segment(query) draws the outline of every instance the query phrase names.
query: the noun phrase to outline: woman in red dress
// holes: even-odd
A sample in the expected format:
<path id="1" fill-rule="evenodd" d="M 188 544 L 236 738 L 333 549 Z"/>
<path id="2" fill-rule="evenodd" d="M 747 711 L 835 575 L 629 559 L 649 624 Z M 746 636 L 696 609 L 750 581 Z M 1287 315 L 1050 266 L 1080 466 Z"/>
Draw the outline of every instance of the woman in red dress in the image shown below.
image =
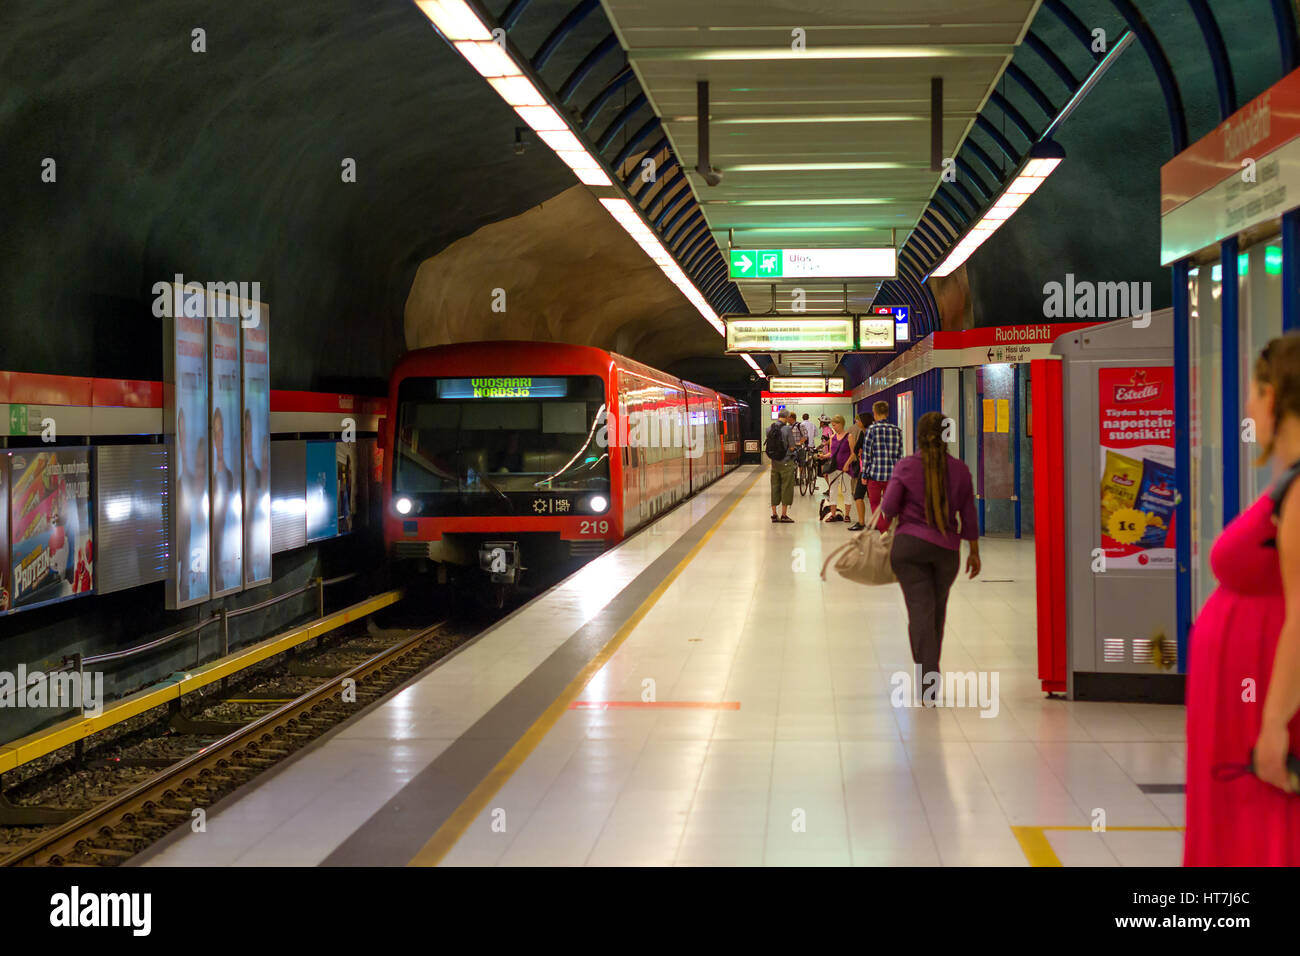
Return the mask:
<path id="1" fill-rule="evenodd" d="M 1187 774 L 1184 866 L 1300 865 L 1300 797 L 1291 791 L 1285 763 L 1293 739 L 1300 743 L 1300 507 L 1300 369 L 1300 332 L 1272 340 L 1257 359 L 1246 405 L 1247 420 L 1253 420 L 1264 460 L 1272 460 L 1281 475 L 1268 491 L 1226 527 L 1211 550 L 1211 565 L 1218 583 L 1191 630 L 1187 688 Z M 1253 748 L 1256 774 L 1242 771 L 1251 764 Z"/>

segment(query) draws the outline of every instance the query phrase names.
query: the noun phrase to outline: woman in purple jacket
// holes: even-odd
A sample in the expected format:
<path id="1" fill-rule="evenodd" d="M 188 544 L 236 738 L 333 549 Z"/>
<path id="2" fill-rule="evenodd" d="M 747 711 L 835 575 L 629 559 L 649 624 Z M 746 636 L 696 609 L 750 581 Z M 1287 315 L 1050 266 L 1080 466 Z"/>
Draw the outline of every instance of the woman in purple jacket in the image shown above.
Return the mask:
<path id="1" fill-rule="evenodd" d="M 978 527 L 971 476 L 966 464 L 948 454 L 943 435 L 943 416 L 936 411 L 921 415 L 917 426 L 916 453 L 899 460 L 892 473 L 880 507 L 886 519 L 899 518 L 891 551 L 891 564 L 902 589 L 909 616 L 909 636 L 914 662 L 919 665 L 922 684 L 931 673 L 938 673 L 948 595 L 960 569 L 960 540 L 970 542 L 966 568 L 972 579 L 979 573 Z"/>
<path id="2" fill-rule="evenodd" d="M 845 426 L 845 420 L 840 414 L 831 418 L 832 435 L 824 453 L 821 457 L 830 461 L 831 469 L 826 475 L 827 485 L 827 496 L 831 509 L 830 515 L 824 520 L 831 522 L 845 521 L 845 516 L 840 514 L 836 494 L 837 488 L 843 498 L 843 482 L 851 455 L 850 441 Z"/>

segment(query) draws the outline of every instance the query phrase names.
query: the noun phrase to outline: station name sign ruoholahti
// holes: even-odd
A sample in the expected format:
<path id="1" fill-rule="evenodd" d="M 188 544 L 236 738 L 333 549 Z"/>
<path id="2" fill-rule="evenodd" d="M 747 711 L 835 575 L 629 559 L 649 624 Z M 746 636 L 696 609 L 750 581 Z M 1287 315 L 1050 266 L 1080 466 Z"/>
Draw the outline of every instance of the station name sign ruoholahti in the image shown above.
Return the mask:
<path id="1" fill-rule="evenodd" d="M 1167 162 L 1161 169 L 1161 265 L 1168 265 L 1251 227 L 1277 217 L 1300 204 L 1300 70 L 1292 72 L 1243 107 L 1200 140 Z"/>

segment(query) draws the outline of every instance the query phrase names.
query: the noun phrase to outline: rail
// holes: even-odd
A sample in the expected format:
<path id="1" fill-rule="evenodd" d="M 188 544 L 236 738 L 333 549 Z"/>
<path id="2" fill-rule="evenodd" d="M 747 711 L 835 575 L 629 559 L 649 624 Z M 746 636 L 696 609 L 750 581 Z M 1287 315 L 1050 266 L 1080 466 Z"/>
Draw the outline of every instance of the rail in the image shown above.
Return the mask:
<path id="1" fill-rule="evenodd" d="M 357 571 L 328 579 L 321 577 L 312 578 L 305 584 L 252 605 L 234 609 L 222 608 L 207 618 L 170 633 L 130 648 L 100 654 L 84 656 L 80 652 L 64 656 L 60 667 L 48 669 L 25 684 L 23 692 L 55 674 L 66 672 L 80 673 L 85 667 L 128 659 L 157 649 L 192 634 L 199 634 L 209 626 L 220 624 L 222 637 L 222 656 L 229 655 L 229 620 L 258 611 L 313 590 L 317 592 L 317 620 L 324 617 L 324 588 L 357 577 Z M 201 636 L 195 642 L 195 667 L 201 660 Z M 85 707 L 84 699 L 79 709 L 84 717 Z"/>

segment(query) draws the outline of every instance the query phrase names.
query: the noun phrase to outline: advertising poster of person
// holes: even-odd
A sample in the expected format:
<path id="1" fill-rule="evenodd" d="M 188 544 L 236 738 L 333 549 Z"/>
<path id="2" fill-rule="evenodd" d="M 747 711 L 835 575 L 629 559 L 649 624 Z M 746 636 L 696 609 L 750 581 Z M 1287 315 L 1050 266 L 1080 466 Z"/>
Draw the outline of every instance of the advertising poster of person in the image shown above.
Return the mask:
<path id="1" fill-rule="evenodd" d="M 9 507 L 8 487 L 9 459 L 8 454 L 0 454 L 0 614 L 8 613 L 11 606 L 11 580 L 9 564 L 10 552 L 10 545 L 8 529 Z"/>
<path id="2" fill-rule="evenodd" d="M 1178 498 L 1174 462 L 1174 380 L 1171 366 L 1099 368 L 1101 544 L 1108 568 L 1174 568 L 1176 533 L 1174 514 Z"/>
<path id="3" fill-rule="evenodd" d="M 91 499 L 91 448 L 67 448 L 55 450 L 15 450 L 8 453 L 11 474 L 10 519 L 12 568 L 11 601 L 13 610 L 91 593 L 93 589 L 94 544 Z"/>
<path id="4" fill-rule="evenodd" d="M 271 581 L 271 550 L 272 546 L 270 472 L 270 418 L 269 343 L 266 306 L 259 304 L 256 324 L 242 328 L 243 410 L 242 443 L 244 535 L 244 582 L 247 587 Z"/>
<path id="5" fill-rule="evenodd" d="M 331 537 L 338 533 L 337 518 L 337 478 L 336 441 L 308 441 L 306 446 L 306 532 L 308 541 Z"/>
<path id="6" fill-rule="evenodd" d="M 358 526 L 356 517 L 359 505 L 359 445 L 355 442 L 338 442 L 336 446 L 336 456 L 337 534 L 345 534 L 351 532 Z"/>
<path id="7" fill-rule="evenodd" d="M 172 546 L 171 565 L 166 594 L 166 606 L 173 610 L 210 599 L 209 498 L 208 324 L 203 291 L 176 293 L 181 306 L 165 323 L 165 426 L 169 443 L 170 542 Z"/>
<path id="8" fill-rule="evenodd" d="M 243 534 L 241 404 L 240 319 L 215 317 L 211 320 L 211 415 L 210 422 L 211 454 L 211 561 L 213 572 L 212 592 L 214 597 L 242 589 L 243 583 Z"/>

